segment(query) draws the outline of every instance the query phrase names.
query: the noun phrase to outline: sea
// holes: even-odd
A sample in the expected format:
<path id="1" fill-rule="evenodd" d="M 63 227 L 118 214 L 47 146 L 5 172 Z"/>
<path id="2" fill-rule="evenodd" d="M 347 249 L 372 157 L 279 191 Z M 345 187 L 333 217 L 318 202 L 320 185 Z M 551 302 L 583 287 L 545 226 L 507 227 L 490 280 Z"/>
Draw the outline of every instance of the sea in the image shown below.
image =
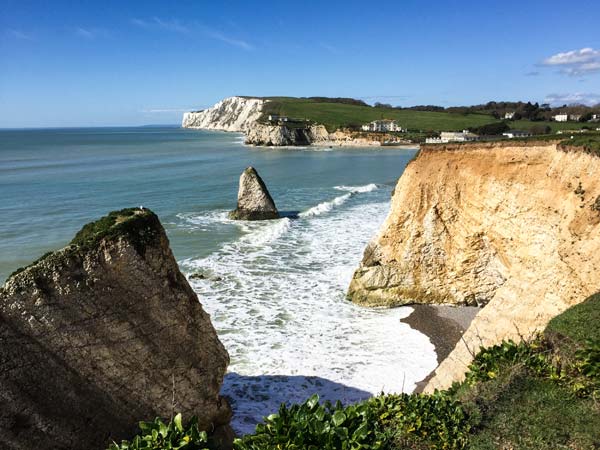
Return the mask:
<path id="1" fill-rule="evenodd" d="M 408 392 L 436 366 L 435 349 L 427 337 L 399 320 L 411 314 L 411 308 L 379 309 L 356 306 L 344 297 L 367 242 L 376 235 L 389 210 L 391 190 L 416 150 L 393 148 L 262 148 L 243 145 L 242 134 L 162 127 L 0 130 L 0 283 L 13 271 L 47 252 L 63 247 L 84 224 L 117 209 L 141 205 L 158 213 L 181 269 L 196 292 L 232 359 L 221 392 L 230 399 L 234 412 L 233 427 L 240 434 L 250 433 L 263 417 L 277 411 L 281 403 L 301 402 L 317 392 L 322 400 L 352 403 L 381 393 Z M 227 212 L 235 208 L 240 173 L 248 166 L 255 166 L 285 218 L 257 223 L 228 220 Z"/>

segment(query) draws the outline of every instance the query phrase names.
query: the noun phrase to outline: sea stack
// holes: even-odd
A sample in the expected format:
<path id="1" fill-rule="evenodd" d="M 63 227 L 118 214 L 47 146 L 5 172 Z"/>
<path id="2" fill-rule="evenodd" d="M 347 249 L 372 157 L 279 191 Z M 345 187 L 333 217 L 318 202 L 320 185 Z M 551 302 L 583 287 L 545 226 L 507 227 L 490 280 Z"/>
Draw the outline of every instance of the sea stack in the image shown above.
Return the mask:
<path id="1" fill-rule="evenodd" d="M 230 212 L 229 217 L 235 220 L 263 220 L 276 219 L 280 217 L 274 202 L 263 181 L 256 171 L 253 167 L 247 167 L 240 176 L 237 207 L 234 211 Z"/>
<path id="2" fill-rule="evenodd" d="M 85 226 L 67 247 L 47 255 L 11 276 L 0 291 L 0 423 L 0 448 L 26 450 L 45 449 L 104 450 L 113 441 L 132 438 L 138 431 L 138 421 L 161 417 L 168 420 L 174 412 L 181 412 L 186 420 L 197 414 L 201 430 L 228 436 L 231 411 L 227 403 L 219 394 L 229 357 L 196 295 L 181 272 L 169 247 L 167 236 L 156 215 L 147 209 L 136 208 L 117 211 Z"/>

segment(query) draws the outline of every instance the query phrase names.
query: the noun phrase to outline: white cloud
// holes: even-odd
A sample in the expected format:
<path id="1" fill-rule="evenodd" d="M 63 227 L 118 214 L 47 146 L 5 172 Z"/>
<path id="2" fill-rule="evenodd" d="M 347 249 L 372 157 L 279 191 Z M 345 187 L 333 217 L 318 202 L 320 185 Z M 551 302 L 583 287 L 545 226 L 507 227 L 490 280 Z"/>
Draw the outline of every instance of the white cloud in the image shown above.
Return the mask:
<path id="1" fill-rule="evenodd" d="M 205 36 L 214 40 L 217 40 L 236 47 L 246 50 L 253 50 L 254 46 L 247 42 L 247 41 L 235 38 L 210 28 L 201 26 L 198 24 L 187 25 L 177 20 L 165 20 L 154 16 L 152 19 L 143 19 L 135 18 L 130 20 L 132 24 L 141 28 L 161 30 L 186 34 L 190 34 L 194 31 L 201 33 Z"/>
<path id="2" fill-rule="evenodd" d="M 559 67 L 563 73 L 573 76 L 578 76 L 600 71 L 600 50 L 596 50 L 592 48 L 583 48 L 581 49 L 558 53 L 547 58 L 542 62 L 542 66 Z"/>
<path id="3" fill-rule="evenodd" d="M 74 31 L 76 36 L 81 37 L 85 39 L 92 40 L 98 38 L 102 38 L 109 37 L 110 33 L 106 30 L 101 28 L 91 28 L 77 27 Z"/>
<path id="4" fill-rule="evenodd" d="M 204 33 L 206 36 L 211 38 L 228 44 L 234 46 L 241 48 L 245 50 L 252 50 L 255 48 L 250 44 L 243 40 L 233 38 L 223 34 L 217 31 L 205 28 Z"/>
<path id="5" fill-rule="evenodd" d="M 13 38 L 21 40 L 34 41 L 33 36 L 29 34 L 19 30 L 13 29 L 7 29 L 6 32 L 7 35 Z"/>
<path id="6" fill-rule="evenodd" d="M 600 94 L 586 93 L 573 93 L 561 94 L 553 93 L 555 94 L 550 94 L 545 97 L 544 103 L 548 103 L 552 105 L 575 104 L 582 104 L 592 106 L 600 103 Z"/>
<path id="7" fill-rule="evenodd" d="M 181 23 L 177 20 L 167 20 L 161 19 L 157 17 L 154 17 L 148 20 L 136 18 L 132 19 L 131 23 L 139 27 L 151 29 L 152 28 L 158 29 L 185 34 L 189 33 L 189 28 Z"/>
<path id="8" fill-rule="evenodd" d="M 320 47 L 328 51 L 329 53 L 334 54 L 336 55 L 340 53 L 340 52 L 336 47 L 326 43 L 321 42 L 319 45 L 320 45 Z"/>

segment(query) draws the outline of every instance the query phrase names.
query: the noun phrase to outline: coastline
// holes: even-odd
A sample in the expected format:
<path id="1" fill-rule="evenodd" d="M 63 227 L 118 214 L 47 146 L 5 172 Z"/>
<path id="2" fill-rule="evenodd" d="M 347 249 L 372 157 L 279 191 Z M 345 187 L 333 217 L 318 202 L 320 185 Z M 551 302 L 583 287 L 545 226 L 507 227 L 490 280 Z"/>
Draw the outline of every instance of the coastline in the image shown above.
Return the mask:
<path id="1" fill-rule="evenodd" d="M 474 306 L 427 305 L 421 304 L 419 305 L 409 305 L 414 310 L 410 315 L 404 318 L 400 321 L 407 324 L 412 328 L 426 335 L 434 345 L 438 364 L 446 358 L 454 348 L 476 315 L 482 308 Z M 422 380 L 417 382 L 414 391 L 416 394 L 422 392 L 425 386 L 434 373 L 435 369 Z"/>

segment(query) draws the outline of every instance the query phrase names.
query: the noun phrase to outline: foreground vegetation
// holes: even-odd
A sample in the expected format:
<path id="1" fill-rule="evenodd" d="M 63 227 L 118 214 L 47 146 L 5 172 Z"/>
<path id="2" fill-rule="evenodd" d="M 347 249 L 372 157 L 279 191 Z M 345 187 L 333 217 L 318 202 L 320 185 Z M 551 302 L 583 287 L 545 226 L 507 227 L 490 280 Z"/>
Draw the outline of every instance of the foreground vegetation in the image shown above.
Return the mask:
<path id="1" fill-rule="evenodd" d="M 344 407 L 340 404 L 320 403 L 316 394 L 301 405 L 281 406 L 278 412 L 267 417 L 254 433 L 234 441 L 235 450 L 255 450 L 414 449 L 481 450 L 504 449 L 523 449 L 540 450 L 600 448 L 600 326 L 600 293 L 553 319 L 543 334 L 530 342 L 520 343 L 506 342 L 480 351 L 470 366 L 464 381 L 453 385 L 451 389 L 429 395 L 419 394 L 382 395 L 358 404 Z M 168 449 L 198 450 L 215 448 L 206 434 L 199 431 L 194 420 L 184 427 L 178 414 L 169 425 L 158 421 L 141 424 L 142 434 L 130 441 L 112 445 L 109 450 Z"/>

